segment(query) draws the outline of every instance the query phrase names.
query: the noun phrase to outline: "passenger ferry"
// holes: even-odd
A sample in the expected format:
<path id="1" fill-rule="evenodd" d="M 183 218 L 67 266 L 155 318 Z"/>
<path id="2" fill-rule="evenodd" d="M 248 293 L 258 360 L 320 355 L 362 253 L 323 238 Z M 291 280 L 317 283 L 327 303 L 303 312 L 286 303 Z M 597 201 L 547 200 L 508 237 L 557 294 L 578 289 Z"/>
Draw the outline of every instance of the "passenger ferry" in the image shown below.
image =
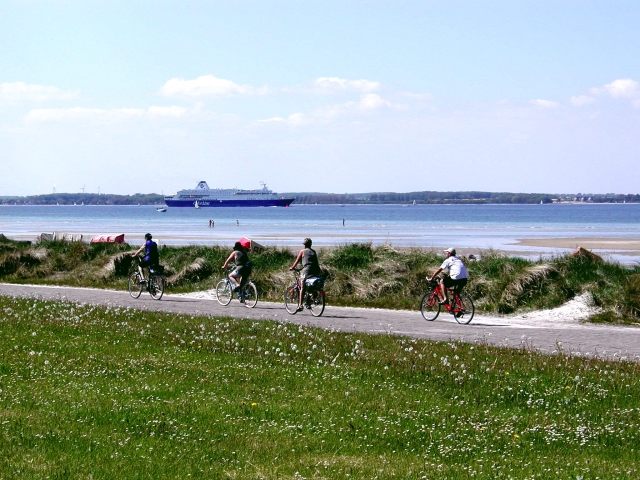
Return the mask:
<path id="1" fill-rule="evenodd" d="M 178 191 L 175 195 L 165 196 L 165 202 L 168 207 L 189 207 L 193 208 L 210 207 L 247 207 L 270 206 L 287 207 L 296 199 L 281 196 L 268 189 L 264 182 L 261 189 L 210 189 L 206 181 L 200 181 L 194 189 L 187 189 Z"/>

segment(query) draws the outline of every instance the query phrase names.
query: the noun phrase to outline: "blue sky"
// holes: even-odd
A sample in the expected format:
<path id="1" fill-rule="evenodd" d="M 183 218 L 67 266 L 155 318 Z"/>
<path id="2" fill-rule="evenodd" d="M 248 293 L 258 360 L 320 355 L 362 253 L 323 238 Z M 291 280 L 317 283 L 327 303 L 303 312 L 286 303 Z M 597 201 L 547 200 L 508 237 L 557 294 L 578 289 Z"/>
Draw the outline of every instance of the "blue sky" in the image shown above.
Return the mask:
<path id="1" fill-rule="evenodd" d="M 24 195 L 56 192 L 171 193 L 206 179 L 210 186 L 256 188 L 264 181 L 276 191 L 365 192 L 369 191 L 466 190 L 565 193 L 639 193 L 638 158 L 640 131 L 640 2 L 623 0 L 453 1 L 187 1 L 0 0 L 0 195 Z"/>

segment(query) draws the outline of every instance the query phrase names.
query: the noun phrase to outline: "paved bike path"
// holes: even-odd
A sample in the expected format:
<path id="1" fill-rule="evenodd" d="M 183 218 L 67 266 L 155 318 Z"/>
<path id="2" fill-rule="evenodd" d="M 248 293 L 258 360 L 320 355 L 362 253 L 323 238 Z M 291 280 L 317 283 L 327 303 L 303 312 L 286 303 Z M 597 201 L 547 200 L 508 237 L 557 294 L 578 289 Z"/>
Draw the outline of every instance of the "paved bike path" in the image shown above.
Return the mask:
<path id="1" fill-rule="evenodd" d="M 418 311 L 393 310 L 327 306 L 322 317 L 316 318 L 306 311 L 293 315 L 288 314 L 281 303 L 259 302 L 255 309 L 248 309 L 235 300 L 227 307 L 220 306 L 215 300 L 178 295 L 165 294 L 161 301 L 153 300 L 145 291 L 139 299 L 130 298 L 128 292 L 87 288 L 6 284 L 0 283 L 0 295 L 18 297 L 29 297 L 47 300 L 62 300 L 88 304 L 134 308 L 142 310 L 205 316 L 226 316 L 259 320 L 269 320 L 313 326 L 340 331 L 362 332 L 399 335 L 443 341 L 457 340 L 472 343 L 482 343 L 511 348 L 530 348 L 545 353 L 563 352 L 579 355 L 611 359 L 620 359 L 640 362 L 640 328 L 628 327 L 560 323 L 556 325 L 546 322 L 541 326 L 531 325 L 527 326 L 510 324 L 508 317 L 481 315 L 477 314 L 470 325 L 458 325 L 449 314 L 442 314 L 433 322 L 425 322 Z"/>

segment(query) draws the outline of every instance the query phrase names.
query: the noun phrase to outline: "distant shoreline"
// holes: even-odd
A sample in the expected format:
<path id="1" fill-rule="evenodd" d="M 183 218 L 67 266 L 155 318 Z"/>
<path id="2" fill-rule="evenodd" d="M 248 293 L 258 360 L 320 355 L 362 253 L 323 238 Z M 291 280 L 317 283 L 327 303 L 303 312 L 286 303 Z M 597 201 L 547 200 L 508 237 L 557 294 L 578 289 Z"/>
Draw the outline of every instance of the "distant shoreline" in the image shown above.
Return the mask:
<path id="1" fill-rule="evenodd" d="M 617 193 L 597 194 L 565 193 L 561 194 L 465 191 L 442 192 L 432 191 L 417 191 L 415 192 L 378 192 L 356 193 L 290 192 L 281 192 L 276 195 L 296 198 L 294 203 L 302 205 L 320 204 L 325 205 L 435 205 L 483 205 L 496 204 L 500 205 L 573 204 L 623 204 L 627 203 L 636 204 L 640 203 L 640 194 L 621 194 Z M 53 193 L 49 194 L 22 196 L 0 196 L 0 205 L 119 205 L 143 205 L 156 206 L 165 204 L 165 195 L 155 193 L 126 195 L 99 193 Z"/>
<path id="2" fill-rule="evenodd" d="M 384 205 L 405 205 L 409 206 L 420 205 L 529 205 L 536 206 L 541 204 L 534 202 L 495 202 L 453 201 L 449 202 L 443 201 L 421 202 L 415 204 L 404 202 L 302 202 L 296 201 L 291 205 L 339 205 L 362 206 L 373 205 L 377 206 Z M 55 203 L 12 203 L 0 201 L 0 207 L 5 206 L 79 206 L 98 206 L 102 207 L 125 206 L 148 206 L 155 207 L 166 206 L 163 202 L 141 203 Z M 600 202 L 582 202 L 562 201 L 560 202 L 549 202 L 541 205 L 595 205 L 635 205 L 640 204 L 640 201 L 630 202 L 612 201 L 608 202 L 604 201 Z M 213 210 L 218 207 L 209 207 Z M 180 208 L 178 207 L 167 207 L 170 208 Z"/>

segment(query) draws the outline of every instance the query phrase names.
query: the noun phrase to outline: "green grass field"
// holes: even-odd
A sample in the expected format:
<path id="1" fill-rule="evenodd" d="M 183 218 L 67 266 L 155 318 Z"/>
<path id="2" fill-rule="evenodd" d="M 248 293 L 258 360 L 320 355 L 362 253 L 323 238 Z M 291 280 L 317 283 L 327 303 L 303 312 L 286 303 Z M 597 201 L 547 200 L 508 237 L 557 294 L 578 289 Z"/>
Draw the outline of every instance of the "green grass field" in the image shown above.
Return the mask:
<path id="1" fill-rule="evenodd" d="M 481 345 L 431 342 L 407 338 L 338 333 L 293 325 L 214 318 L 183 317 L 118 308 L 104 308 L 0 297 L 0 479 L 148 479 L 201 478 L 224 479 L 552 479 L 636 479 L 640 477 L 640 364 L 541 355 L 522 350 L 503 350 Z"/>

